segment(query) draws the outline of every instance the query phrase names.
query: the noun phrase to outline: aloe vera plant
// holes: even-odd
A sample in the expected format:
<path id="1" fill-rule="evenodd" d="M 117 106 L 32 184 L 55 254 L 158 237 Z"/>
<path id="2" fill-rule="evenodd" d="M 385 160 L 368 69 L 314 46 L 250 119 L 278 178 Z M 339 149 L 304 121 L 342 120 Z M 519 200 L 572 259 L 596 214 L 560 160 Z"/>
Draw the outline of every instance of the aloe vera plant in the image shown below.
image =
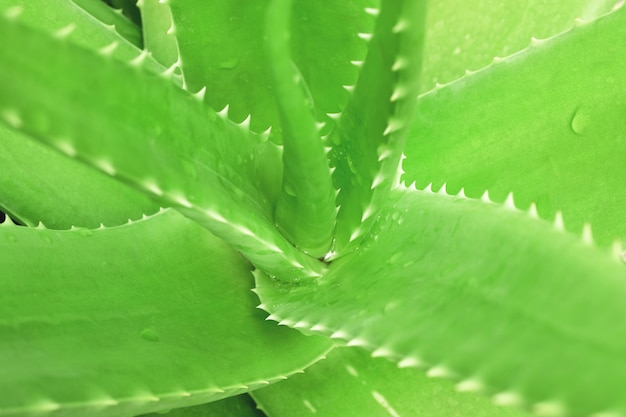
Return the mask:
<path id="1" fill-rule="evenodd" d="M 130 416 L 169 411 L 170 416 L 526 416 L 626 416 L 626 258 L 620 242 L 626 235 L 624 182 L 626 142 L 626 9 L 614 0 L 528 1 L 524 9 L 492 0 L 427 2 L 419 0 L 326 0 L 200 1 L 0 0 L 0 206 L 6 217 L 0 228 L 0 416 Z"/>

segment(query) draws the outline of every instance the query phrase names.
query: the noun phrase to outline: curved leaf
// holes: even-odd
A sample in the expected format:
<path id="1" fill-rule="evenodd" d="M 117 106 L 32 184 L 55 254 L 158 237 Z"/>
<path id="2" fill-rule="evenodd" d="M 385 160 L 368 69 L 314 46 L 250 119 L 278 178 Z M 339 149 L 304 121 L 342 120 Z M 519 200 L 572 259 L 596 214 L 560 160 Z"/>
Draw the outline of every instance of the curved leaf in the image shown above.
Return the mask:
<path id="1" fill-rule="evenodd" d="M 146 195 L 108 176 L 98 172 L 80 162 L 66 157 L 43 145 L 28 139 L 18 132 L 0 125 L 0 206 L 16 219 L 29 226 L 37 226 L 40 221 L 49 229 L 68 229 L 72 226 L 96 228 L 101 224 L 112 226 L 123 224 L 130 219 L 138 219 L 145 214 L 154 214 L 160 207 Z"/>
<path id="2" fill-rule="evenodd" d="M 271 127 L 274 140 L 281 142 L 280 127 L 269 68 L 271 64 L 263 47 L 264 21 L 268 4 L 267 0 L 236 2 L 208 2 L 200 0 L 175 0 L 170 2 L 175 25 L 185 79 L 190 90 L 197 91 L 206 87 L 206 102 L 217 110 L 227 107 L 229 119 L 239 122 L 249 119 L 252 130 L 260 132 Z M 359 71 L 349 61 L 362 60 L 366 52 L 366 43 L 356 35 L 370 32 L 374 21 L 363 9 L 377 4 L 379 0 L 339 1 L 312 1 L 298 0 L 295 5 L 292 24 L 292 55 L 315 102 L 319 120 L 329 120 L 324 114 L 339 112 L 350 96 L 343 86 L 353 86 Z"/>
<path id="3" fill-rule="evenodd" d="M 82 160 L 112 176 L 116 176 L 203 224 L 212 232 L 228 241 L 256 265 L 276 275 L 295 280 L 320 275 L 323 264 L 297 250 L 276 231 L 273 220 L 273 202 L 279 186 L 280 162 L 277 147 L 243 127 L 222 119 L 195 97 L 181 90 L 166 78 L 169 73 L 158 75 L 143 70 L 140 63 L 143 53 L 129 64 L 111 59 L 106 48 L 98 53 L 82 49 L 65 41 L 29 29 L 21 25 L 13 14 L 7 13 L 0 26 L 0 35 L 9 45 L 0 50 L 0 118 L 7 124 L 26 133 L 68 155 Z"/>
<path id="4" fill-rule="evenodd" d="M 477 70 L 490 64 L 493 58 L 508 56 L 526 48 L 529 44 L 532 38 L 545 39 L 570 29 L 574 26 L 576 18 L 593 19 L 609 12 L 617 0 L 576 0 L 562 1 L 540 0 L 528 0 L 523 3 L 488 0 L 463 1 L 459 0 L 445 0 L 430 3 L 426 27 L 427 31 L 421 87 L 421 91 L 430 91 L 437 83 L 444 84 L 464 76 L 466 70 Z"/>
<path id="5" fill-rule="evenodd" d="M 622 99 L 626 94 L 626 61 L 622 58 L 626 53 L 626 10 L 623 8 L 592 23 L 584 24 L 556 38 L 540 43 L 514 56 L 420 98 L 417 117 L 414 121 L 405 151 L 403 180 L 422 188 L 432 182 L 435 190 L 446 182 L 449 190 L 456 192 L 463 186 L 467 195 L 478 196 L 488 189 L 495 201 L 502 201 L 512 190 L 517 207 L 526 208 L 534 201 L 541 217 L 553 220 L 558 210 L 562 210 L 566 228 L 579 234 L 585 222 L 591 223 L 596 240 L 604 246 L 610 245 L 615 238 L 626 238 L 626 224 L 623 220 L 623 208 L 626 203 L 623 180 L 626 170 L 623 156 L 626 152 L 626 102 Z"/>
<path id="6" fill-rule="evenodd" d="M 360 250 L 331 264 L 328 274 L 316 284 L 295 286 L 277 283 L 257 274 L 258 293 L 271 318 L 300 329 L 322 334 L 373 350 L 373 356 L 387 356 L 406 366 L 426 368 L 431 375 L 451 374 L 466 380 L 465 385 L 494 394 L 495 402 L 530 406 L 537 412 L 548 410 L 573 416 L 612 411 L 626 413 L 626 302 L 626 269 L 621 260 L 594 247 L 592 243 L 565 233 L 522 212 L 465 198 L 415 191 L 396 191 L 391 195 L 392 203 Z"/>
<path id="7" fill-rule="evenodd" d="M 308 365 L 331 347 L 324 338 L 311 338 L 264 322 L 250 290 L 251 277 L 249 264 L 222 241 L 174 211 L 166 211 L 153 217 L 124 226 L 107 229 L 58 231 L 10 226 L 0 227 L 0 264 L 4 273 L 0 285 L 0 414 L 10 416 L 37 415 L 52 411 L 59 416 L 110 416 L 131 415 L 204 403 L 264 386 Z"/>
<path id="8" fill-rule="evenodd" d="M 312 416 L 337 417 L 396 417 L 400 416 L 457 417 L 529 417 L 530 415 L 520 410 L 495 406 L 485 397 L 472 393 L 460 392 L 450 380 L 428 377 L 421 371 L 413 369 L 399 369 L 393 363 L 381 358 L 373 358 L 362 349 L 340 348 L 332 351 L 326 359 L 306 369 L 303 374 L 294 375 L 287 380 L 253 392 L 252 395 L 262 409 L 271 417 Z"/>
<path id="9" fill-rule="evenodd" d="M 417 95 L 417 81 L 420 70 L 426 8 L 426 2 L 422 0 L 394 1 L 382 1 L 375 29 L 369 40 L 369 50 L 352 97 L 345 111 L 341 114 L 336 128 L 329 137 L 331 167 L 334 166 L 333 181 L 338 190 L 337 199 L 338 210 L 333 256 L 340 256 L 353 250 L 368 233 L 390 189 L 397 179 L 398 164 L 401 158 L 407 127 L 411 118 Z"/>
<path id="10" fill-rule="evenodd" d="M 114 10 L 106 5 L 104 1 L 100 0 L 70 0 L 74 3 L 90 14 L 92 16 L 106 25 L 110 25 L 122 36 L 138 48 L 142 48 L 143 44 L 141 31 L 138 25 L 130 20 L 120 12 Z"/>
<path id="11" fill-rule="evenodd" d="M 294 1 L 286 0 L 272 0 L 267 11 L 266 22 L 266 38 L 265 47 L 272 62 L 271 73 L 283 130 L 283 180 L 281 192 L 276 204 L 275 219 L 278 228 L 288 239 L 306 253 L 317 258 L 324 256 L 330 248 L 335 224 L 335 195 L 325 150 L 318 131 L 312 105 L 302 86 L 301 76 L 294 66 L 289 52 L 290 40 L 290 19 Z"/>

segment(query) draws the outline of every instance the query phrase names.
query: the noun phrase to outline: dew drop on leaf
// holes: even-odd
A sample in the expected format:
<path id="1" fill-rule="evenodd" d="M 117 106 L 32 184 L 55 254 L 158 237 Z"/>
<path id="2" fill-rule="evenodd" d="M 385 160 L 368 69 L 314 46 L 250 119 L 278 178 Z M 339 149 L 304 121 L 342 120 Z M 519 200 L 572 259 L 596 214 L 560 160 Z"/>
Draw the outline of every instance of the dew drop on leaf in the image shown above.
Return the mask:
<path id="1" fill-rule="evenodd" d="M 146 328 L 141 331 L 141 337 L 145 340 L 151 342 L 155 342 L 159 341 L 159 336 L 157 332 L 152 328 Z"/>
<path id="2" fill-rule="evenodd" d="M 220 69 L 228 70 L 233 69 L 238 65 L 240 59 L 234 58 L 231 59 L 227 60 L 220 63 L 219 66 Z"/>
<path id="3" fill-rule="evenodd" d="M 571 129 L 574 133 L 578 135 L 582 135 L 589 124 L 590 120 L 589 114 L 582 108 L 578 107 L 575 111 L 572 117 L 570 124 Z"/>

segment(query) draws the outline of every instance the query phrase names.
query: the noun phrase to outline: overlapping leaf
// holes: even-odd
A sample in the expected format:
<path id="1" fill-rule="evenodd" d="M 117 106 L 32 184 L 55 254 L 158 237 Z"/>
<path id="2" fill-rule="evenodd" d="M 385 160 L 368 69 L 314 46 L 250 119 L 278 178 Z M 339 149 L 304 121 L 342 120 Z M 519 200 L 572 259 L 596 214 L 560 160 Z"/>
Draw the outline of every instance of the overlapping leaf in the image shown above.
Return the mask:
<path id="1" fill-rule="evenodd" d="M 401 416 L 456 417 L 527 417 L 531 415 L 519 410 L 495 406 L 488 398 L 467 392 L 459 392 L 451 381 L 439 378 L 428 377 L 421 371 L 413 369 L 399 369 L 392 363 L 382 358 L 373 358 L 363 350 L 352 348 L 347 349 L 341 348 L 332 351 L 326 359 L 310 367 L 303 374 L 291 376 L 288 380 L 254 392 L 253 396 L 261 408 L 271 417 L 312 416 L 337 417 L 394 417 Z"/>
<path id="2" fill-rule="evenodd" d="M 203 403 L 264 386 L 306 366 L 331 347 L 326 339 L 306 337 L 263 321 L 263 314 L 254 308 L 257 302 L 250 291 L 251 277 L 249 264 L 222 241 L 174 211 L 166 211 L 153 217 L 124 226 L 107 229 L 59 231 L 11 226 L 0 227 L 0 262 L 8 273 L 0 282 L 0 414 L 10 416 L 39 415 L 48 411 L 60 416 L 108 416 L 131 415 Z"/>
<path id="3" fill-rule="evenodd" d="M 572 0 L 566 1 L 530 0 L 522 3 L 487 0 L 465 1 L 457 0 L 430 1 L 426 27 L 427 31 L 421 87 L 420 91 L 429 91 L 438 83 L 444 84 L 464 76 L 466 70 L 475 71 L 488 65 L 494 57 L 508 56 L 527 47 L 532 37 L 542 39 L 550 37 L 570 29 L 575 23 L 575 17 L 587 20 L 596 18 L 610 11 L 617 2 L 616 0 Z"/>
<path id="4" fill-rule="evenodd" d="M 280 142 L 280 130 L 269 68 L 271 62 L 267 57 L 263 46 L 264 22 L 268 1 L 238 2 L 210 2 L 194 0 L 176 0 L 170 2 L 181 58 L 183 72 L 190 91 L 197 91 L 206 86 L 208 93 L 204 100 L 218 111 L 228 105 L 228 117 L 240 123 L 249 116 L 252 129 L 259 132 L 272 127 L 272 135 Z M 350 96 L 343 86 L 354 86 L 358 70 L 350 61 L 362 60 L 366 52 L 366 43 L 358 37 L 358 33 L 371 33 L 373 18 L 365 12 L 365 8 L 377 6 L 378 0 L 361 0 L 352 2 L 339 1 L 321 2 L 297 1 L 293 10 L 292 55 L 315 102 L 319 118 L 323 122 L 326 113 L 338 113 Z"/>
<path id="5" fill-rule="evenodd" d="M 567 228 L 579 233 L 585 221 L 591 223 L 596 240 L 604 245 L 610 245 L 614 239 L 626 237 L 626 224 L 623 220 L 623 208 L 626 203 L 623 178 L 626 174 L 623 156 L 626 152 L 626 125 L 623 116 L 626 112 L 626 61 L 622 58 L 626 53 L 626 12 L 623 8 L 592 23 L 584 24 L 557 38 L 537 44 L 515 56 L 422 97 L 405 152 L 408 156 L 403 165 L 405 182 L 417 181 L 418 189 L 432 182 L 435 190 L 445 181 L 449 190 L 456 192 L 463 186 L 467 195 L 478 196 L 488 189 L 492 198 L 501 201 L 512 191 L 517 205 L 526 208 L 534 201 L 541 216 L 552 220 L 558 210 L 562 210 Z"/>
<path id="6" fill-rule="evenodd" d="M 319 274 L 323 268 L 320 263 L 300 253 L 276 231 L 272 220 L 274 200 L 280 177 L 279 154 L 275 146 L 244 128 L 222 119 L 195 97 L 181 90 L 166 78 L 141 69 L 142 53 L 128 65 L 108 57 L 110 45 L 98 53 L 81 49 L 62 39 L 57 39 L 27 28 L 15 21 L 15 9 L 10 9 L 0 27 L 8 46 L 1 51 L 0 78 L 4 80 L 0 88 L 0 117 L 12 127 L 21 130 L 69 155 L 85 161 L 110 175 L 118 176 L 138 188 L 159 198 L 166 204 L 172 204 L 230 242 L 258 266 L 274 274 L 295 279 Z M 47 63 L 44 69 L 34 60 L 35 56 Z"/>
<path id="7" fill-rule="evenodd" d="M 334 251 L 336 257 L 355 249 L 368 232 L 396 179 L 407 127 L 416 101 L 423 42 L 426 1 L 383 1 L 381 9 L 372 11 L 378 16 L 375 30 L 369 41 L 369 49 L 352 98 L 329 139 L 331 165 L 334 169 L 333 180 L 338 191 L 337 200 L 338 210 Z"/>
<path id="8" fill-rule="evenodd" d="M 274 319 L 297 328 L 330 336 L 374 351 L 374 356 L 386 356 L 399 361 L 400 366 L 424 367 L 433 375 L 451 374 L 466 380 L 464 386 L 494 394 L 496 402 L 531 406 L 535 411 L 578 416 L 611 411 L 626 412 L 626 403 L 623 388 L 626 384 L 626 268 L 618 257 L 600 250 L 577 236 L 569 235 L 525 213 L 475 200 L 417 191 L 396 191 L 391 196 L 393 201 L 362 248 L 351 256 L 337 260 L 320 283 L 300 286 L 280 285 L 259 274 L 257 282 L 263 306 Z"/>

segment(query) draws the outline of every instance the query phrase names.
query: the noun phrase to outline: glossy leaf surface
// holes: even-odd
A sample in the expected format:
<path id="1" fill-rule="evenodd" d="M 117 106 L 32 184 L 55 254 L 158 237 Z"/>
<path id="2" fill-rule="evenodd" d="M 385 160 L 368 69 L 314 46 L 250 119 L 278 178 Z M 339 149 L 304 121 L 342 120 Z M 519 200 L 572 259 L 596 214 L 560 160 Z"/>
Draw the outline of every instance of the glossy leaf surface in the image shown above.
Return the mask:
<path id="1" fill-rule="evenodd" d="M 3 415 L 20 416 L 52 411 L 58 416 L 108 416 L 131 415 L 203 403 L 264 386 L 306 366 L 327 351 L 331 344 L 326 339 L 306 337 L 263 321 L 263 314 L 255 309 L 256 297 L 249 291 L 252 281 L 249 264 L 228 246 L 201 227 L 172 210 L 135 223 L 111 229 L 58 231 L 10 226 L 0 227 L 1 264 L 12 273 L 0 281 L 0 406 Z M 253 344 L 241 343 L 242 335 L 253 340 Z"/>
<path id="2" fill-rule="evenodd" d="M 282 286 L 258 274 L 259 295 L 271 318 L 297 328 L 326 335 L 374 351 L 374 356 L 387 356 L 406 366 L 422 367 L 435 374 L 447 373 L 475 381 L 500 402 L 525 404 L 540 410 L 546 407 L 562 409 L 576 416 L 614 409 L 624 413 L 626 404 L 623 388 L 626 383 L 626 270 L 620 259 L 525 213 L 476 200 L 410 190 L 393 192 L 393 201 L 361 250 L 332 264 L 328 274 L 316 285 Z"/>
<path id="3" fill-rule="evenodd" d="M 414 369 L 399 369 L 394 363 L 382 358 L 372 358 L 366 351 L 356 348 L 339 348 L 332 351 L 326 359 L 305 370 L 304 374 L 294 375 L 285 381 L 257 391 L 252 394 L 261 408 L 271 417 L 312 416 L 337 417 L 395 417 L 399 416 L 460 417 L 530 417 L 528 413 L 519 410 L 495 406 L 487 397 L 467 392 L 458 392 L 452 381 L 426 376 L 423 371 Z"/>
<path id="4" fill-rule="evenodd" d="M 13 46 L 1 49 L 0 77 L 15 80 L 10 84 L 3 84 L 0 93 L 0 115 L 6 124 L 29 134 L 69 156 L 78 158 L 113 176 L 117 176 L 199 221 L 214 233 L 226 239 L 258 266 L 287 279 L 296 279 L 319 275 L 323 268 L 320 263 L 298 251 L 277 232 L 272 221 L 273 197 L 280 173 L 279 155 L 274 145 L 244 128 L 221 118 L 195 97 L 179 89 L 166 77 L 143 70 L 139 60 L 127 64 L 110 58 L 107 51 L 94 52 L 81 49 L 63 40 L 41 34 L 9 19 L 0 26 L 1 34 Z M 44 71 L 32 57 L 37 56 L 48 63 Z M 100 138 L 96 144 L 91 137 Z M 67 107 L 77 111 L 66 112 Z"/>
<path id="5" fill-rule="evenodd" d="M 487 188 L 495 201 L 502 201 L 512 190 L 517 206 L 526 208 L 534 201 L 541 217 L 553 220 L 558 210 L 562 210 L 566 227 L 579 234 L 585 222 L 592 224 L 594 237 L 604 246 L 610 246 L 615 238 L 626 238 L 626 224 L 623 220 L 623 208 L 626 203 L 626 195 L 622 192 L 626 168 L 623 157 L 626 152 L 626 104 L 623 98 L 626 94 L 626 61 L 619 57 L 626 55 L 626 10 L 623 8 L 592 23 L 584 24 L 557 38 L 537 44 L 515 56 L 422 97 L 405 152 L 408 158 L 404 162 L 404 182 L 416 181 L 419 189 L 432 182 L 436 190 L 446 181 L 449 191 L 456 192 L 463 187 L 469 196 L 480 196 Z"/>
<path id="6" fill-rule="evenodd" d="M 505 57 L 524 49 L 531 43 L 531 38 L 545 39 L 570 29 L 574 26 L 576 18 L 591 20 L 609 12 L 617 2 L 616 0 L 573 0 L 563 1 L 541 0 L 529 0 L 522 3 L 502 2 L 490 0 L 479 0 L 470 2 L 459 0 L 430 1 L 429 8 L 421 91 L 428 91 L 435 87 L 436 83 L 444 84 L 464 76 L 466 70 L 475 71 L 490 64 L 494 57 Z"/>

